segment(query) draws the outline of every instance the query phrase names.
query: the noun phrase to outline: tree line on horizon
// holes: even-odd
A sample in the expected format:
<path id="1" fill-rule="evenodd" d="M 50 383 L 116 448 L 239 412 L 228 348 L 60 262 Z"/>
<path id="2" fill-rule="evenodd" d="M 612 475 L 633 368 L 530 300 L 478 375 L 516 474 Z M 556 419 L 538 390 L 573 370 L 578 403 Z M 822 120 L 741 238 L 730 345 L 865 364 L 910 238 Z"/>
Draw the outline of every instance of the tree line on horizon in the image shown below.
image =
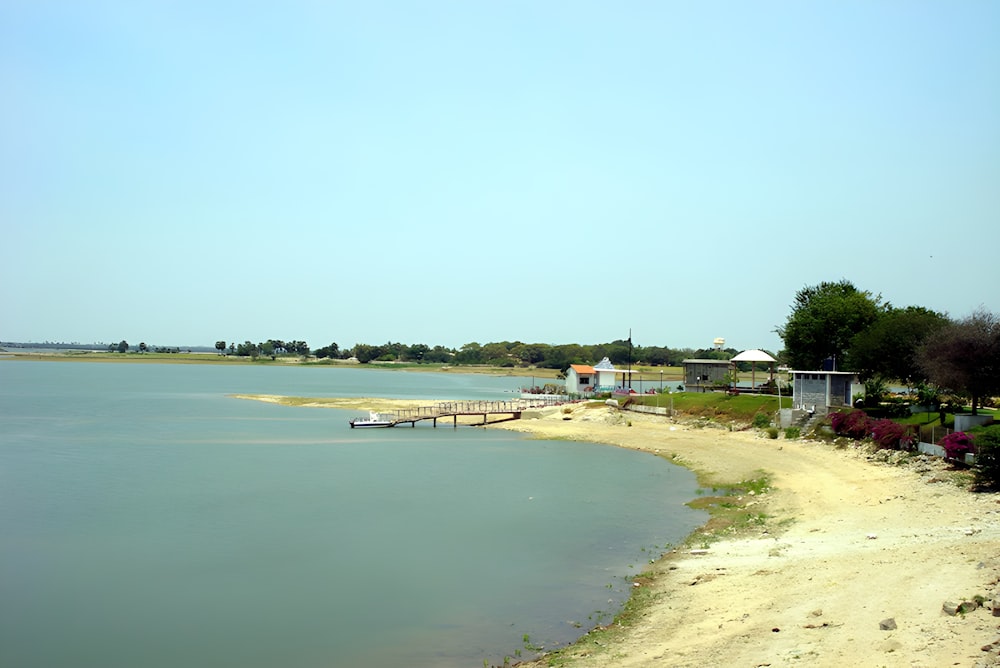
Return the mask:
<path id="1" fill-rule="evenodd" d="M 359 343 L 349 348 L 342 348 L 335 342 L 312 351 L 303 341 L 287 342 L 270 339 L 260 343 L 245 342 L 240 344 L 217 341 L 215 347 L 222 354 L 251 357 L 276 356 L 285 354 L 312 355 L 319 359 L 354 359 L 363 364 L 378 362 L 429 363 L 463 365 L 483 365 L 510 368 L 538 367 L 563 370 L 570 364 L 590 364 L 606 357 L 615 365 L 677 366 L 685 359 L 692 357 L 725 360 L 740 352 L 732 348 L 708 349 L 676 348 L 630 345 L 629 340 L 617 340 L 609 343 L 593 344 L 550 344 L 503 341 L 483 344 L 471 341 L 456 349 L 438 345 L 432 347 L 426 344 L 406 344 L 393 342 L 377 345 Z"/>
<path id="2" fill-rule="evenodd" d="M 950 393 L 970 399 L 974 409 L 1000 395 L 1000 316 L 981 307 L 965 318 L 954 319 L 945 314 L 917 305 L 897 307 L 870 291 L 862 290 L 846 279 L 801 288 L 796 294 L 787 320 L 775 329 L 785 345 L 783 351 L 769 352 L 779 363 L 800 371 L 830 368 L 857 373 L 866 386 L 866 395 L 875 396 L 891 382 L 900 382 L 912 387 Z M 255 358 L 290 354 L 321 359 L 354 359 L 363 364 L 378 362 L 427 363 L 566 370 L 570 364 L 594 364 L 606 356 L 615 366 L 678 366 L 687 358 L 729 360 L 740 351 L 732 348 L 671 348 L 664 346 L 634 346 L 629 338 L 598 344 L 554 344 L 513 342 L 467 343 L 459 348 L 393 342 L 377 345 L 362 343 L 343 349 L 335 342 L 312 351 L 305 341 L 270 339 L 260 343 L 216 341 L 218 353 Z M 108 350 L 129 351 L 128 343 L 111 344 Z M 743 363 L 739 370 L 748 370 L 750 365 Z"/>
<path id="3" fill-rule="evenodd" d="M 1000 394 L 1000 317 L 981 307 L 965 318 L 953 319 L 947 315 L 918 305 L 896 307 L 873 292 L 857 288 L 851 281 L 845 279 L 805 287 L 797 292 L 786 322 L 775 329 L 785 345 L 779 352 L 765 351 L 790 368 L 800 370 L 832 368 L 857 373 L 866 386 L 866 394 L 875 397 L 886 390 L 889 382 L 901 382 L 921 389 L 930 397 L 945 392 L 971 400 L 973 410 Z M 740 351 L 732 348 L 671 348 L 663 346 L 634 346 L 629 338 L 598 344 L 547 344 L 504 341 L 482 344 L 472 341 L 457 349 L 419 344 L 386 343 L 381 345 L 360 344 L 342 350 L 335 342 L 311 352 L 318 358 L 356 359 L 363 364 L 380 361 L 552 369 L 565 370 L 571 364 L 593 364 L 606 356 L 615 366 L 678 366 L 687 358 L 729 360 Z M 271 349 L 288 348 L 285 343 L 270 341 Z M 742 363 L 739 370 L 748 370 L 750 364 Z M 247 355 L 249 341 L 241 349 Z"/>

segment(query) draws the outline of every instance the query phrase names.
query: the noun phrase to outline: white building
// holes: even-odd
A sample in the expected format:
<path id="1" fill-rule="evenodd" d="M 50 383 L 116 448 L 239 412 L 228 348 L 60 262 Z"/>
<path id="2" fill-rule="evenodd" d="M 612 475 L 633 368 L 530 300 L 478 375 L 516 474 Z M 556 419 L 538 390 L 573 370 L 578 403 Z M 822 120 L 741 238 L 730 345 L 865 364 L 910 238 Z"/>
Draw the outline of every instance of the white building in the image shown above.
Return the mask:
<path id="1" fill-rule="evenodd" d="M 566 371 L 566 392 L 572 394 L 581 394 L 607 392 L 612 392 L 617 388 L 623 387 L 632 370 L 616 369 L 606 356 L 600 362 L 593 366 L 574 364 Z"/>

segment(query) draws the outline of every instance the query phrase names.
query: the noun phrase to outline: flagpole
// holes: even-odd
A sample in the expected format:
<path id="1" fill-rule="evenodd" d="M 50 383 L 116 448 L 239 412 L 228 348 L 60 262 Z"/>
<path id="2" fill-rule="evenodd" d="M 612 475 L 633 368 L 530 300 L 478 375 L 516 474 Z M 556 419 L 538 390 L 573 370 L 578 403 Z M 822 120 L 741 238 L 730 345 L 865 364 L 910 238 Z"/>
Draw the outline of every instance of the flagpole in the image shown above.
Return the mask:
<path id="1" fill-rule="evenodd" d="M 628 387 L 630 391 L 632 389 L 631 380 L 631 370 L 632 348 L 631 329 L 630 327 L 628 342 L 629 346 L 628 359 Z"/>

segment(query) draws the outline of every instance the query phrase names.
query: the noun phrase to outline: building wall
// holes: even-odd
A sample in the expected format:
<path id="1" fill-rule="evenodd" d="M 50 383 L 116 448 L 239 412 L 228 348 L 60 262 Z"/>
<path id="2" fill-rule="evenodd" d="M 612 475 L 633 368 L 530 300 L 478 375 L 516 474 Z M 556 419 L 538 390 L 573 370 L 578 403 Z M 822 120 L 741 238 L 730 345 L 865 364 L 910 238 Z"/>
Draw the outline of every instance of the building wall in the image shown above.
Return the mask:
<path id="1" fill-rule="evenodd" d="M 852 378 L 849 376 L 832 376 L 830 382 L 830 392 L 829 405 L 832 407 L 838 407 L 849 406 L 851 401 L 850 387 Z"/>
<path id="2" fill-rule="evenodd" d="M 615 387 L 616 378 L 616 374 L 614 370 L 603 370 L 597 369 L 597 380 L 596 385 L 601 388 L 609 390 Z"/>
<path id="3" fill-rule="evenodd" d="M 684 362 L 685 381 L 685 385 L 687 389 L 699 387 L 713 387 L 717 381 L 724 380 L 729 369 L 729 362 L 721 361 L 718 363 L 696 362 Z"/>
<path id="4" fill-rule="evenodd" d="M 849 374 L 827 374 L 820 372 L 795 372 L 793 384 L 793 405 L 797 408 L 811 409 L 815 405 L 815 411 L 820 414 L 828 413 L 829 409 L 850 406 L 853 397 L 852 392 L 853 376 Z"/>
<path id="5" fill-rule="evenodd" d="M 578 374 L 576 370 L 570 367 L 566 374 L 566 388 L 568 393 L 583 393 L 585 387 L 592 387 L 595 383 L 595 374 L 587 373 L 582 375 Z"/>
<path id="6" fill-rule="evenodd" d="M 810 409 L 814 406 L 817 413 L 827 414 L 826 397 L 826 378 L 814 379 L 797 374 L 794 379 L 793 390 L 793 403 L 795 407 Z"/>

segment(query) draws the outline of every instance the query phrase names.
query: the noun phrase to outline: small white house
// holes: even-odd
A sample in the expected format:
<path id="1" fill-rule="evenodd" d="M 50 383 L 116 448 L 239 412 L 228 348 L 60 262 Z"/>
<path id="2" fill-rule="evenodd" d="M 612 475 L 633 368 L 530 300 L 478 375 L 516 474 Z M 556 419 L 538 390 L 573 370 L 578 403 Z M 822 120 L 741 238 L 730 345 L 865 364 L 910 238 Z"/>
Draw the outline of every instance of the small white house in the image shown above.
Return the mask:
<path id="1" fill-rule="evenodd" d="M 591 365 L 572 364 L 566 373 L 566 380 L 565 385 L 567 394 L 585 394 L 593 391 L 596 380 L 596 371 Z"/>
<path id="2" fill-rule="evenodd" d="M 628 378 L 631 370 L 616 369 L 606 356 L 600 362 L 593 366 L 576 364 L 571 365 L 566 374 L 566 392 L 573 394 L 584 394 L 594 392 L 611 392 L 620 387 L 624 386 L 624 380 L 619 381 L 617 377 Z"/>

